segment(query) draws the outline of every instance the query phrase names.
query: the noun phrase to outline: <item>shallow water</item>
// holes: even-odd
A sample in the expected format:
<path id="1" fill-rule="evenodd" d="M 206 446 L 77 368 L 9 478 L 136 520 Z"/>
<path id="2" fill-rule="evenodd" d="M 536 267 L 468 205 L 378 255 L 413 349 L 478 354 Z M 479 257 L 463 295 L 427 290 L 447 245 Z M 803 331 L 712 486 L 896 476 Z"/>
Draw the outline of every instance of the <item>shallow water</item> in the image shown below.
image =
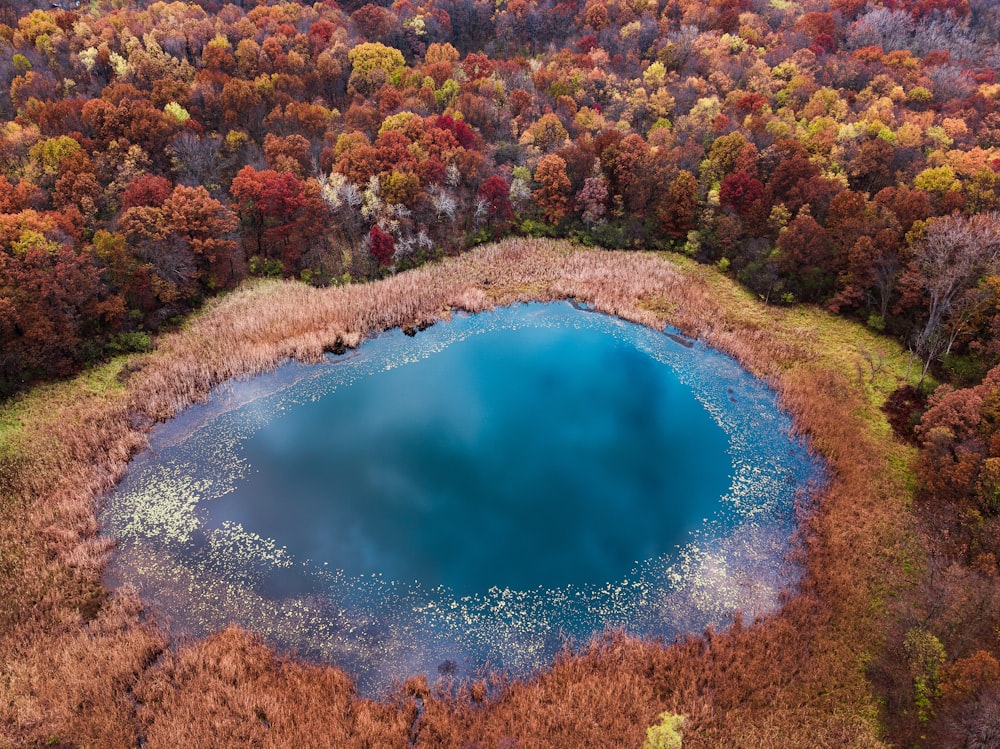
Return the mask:
<path id="1" fill-rule="evenodd" d="M 610 626 L 662 637 L 728 622 L 737 608 L 752 616 L 774 608 L 781 589 L 795 582 L 796 570 L 782 561 L 789 543 L 794 495 L 821 474 L 768 390 L 725 356 L 666 334 L 565 304 L 523 305 L 441 323 L 411 339 L 394 330 L 320 366 L 288 365 L 269 375 L 220 387 L 210 400 L 153 431 L 151 449 L 136 459 L 102 515 L 103 527 L 120 541 L 111 584 L 131 583 L 178 630 L 200 635 L 233 621 L 260 631 L 279 646 L 336 662 L 357 676 L 362 692 L 376 692 L 412 672 L 471 674 L 488 665 L 523 675 L 544 664 L 561 648 Z"/>

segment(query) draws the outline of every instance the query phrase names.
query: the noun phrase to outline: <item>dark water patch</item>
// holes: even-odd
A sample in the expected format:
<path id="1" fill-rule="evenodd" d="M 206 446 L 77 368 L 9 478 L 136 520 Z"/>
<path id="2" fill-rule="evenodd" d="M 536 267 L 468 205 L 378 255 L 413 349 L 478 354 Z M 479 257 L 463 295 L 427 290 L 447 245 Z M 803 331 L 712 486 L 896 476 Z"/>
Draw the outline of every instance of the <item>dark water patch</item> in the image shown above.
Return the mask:
<path id="1" fill-rule="evenodd" d="M 675 342 L 687 348 L 693 348 L 694 344 L 694 340 L 676 333 L 667 332 L 666 335 Z"/>
<path id="2" fill-rule="evenodd" d="M 670 636 L 728 622 L 737 609 L 750 616 L 771 610 L 798 573 L 783 562 L 793 524 L 793 500 L 820 472 L 775 405 L 774 394 L 729 358 L 694 342 L 563 304 L 518 306 L 438 324 L 413 338 L 394 330 L 323 366 L 290 365 L 268 375 L 220 387 L 209 400 L 155 431 L 151 450 L 136 459 L 101 519 L 120 544 L 111 583 L 131 583 L 180 630 L 200 635 L 233 621 L 262 632 L 278 646 L 339 664 L 358 676 L 363 692 L 376 691 L 411 673 L 437 674 L 442 664 L 461 677 L 489 665 L 523 675 L 545 663 L 568 641 L 579 641 L 610 626 L 641 634 Z"/>

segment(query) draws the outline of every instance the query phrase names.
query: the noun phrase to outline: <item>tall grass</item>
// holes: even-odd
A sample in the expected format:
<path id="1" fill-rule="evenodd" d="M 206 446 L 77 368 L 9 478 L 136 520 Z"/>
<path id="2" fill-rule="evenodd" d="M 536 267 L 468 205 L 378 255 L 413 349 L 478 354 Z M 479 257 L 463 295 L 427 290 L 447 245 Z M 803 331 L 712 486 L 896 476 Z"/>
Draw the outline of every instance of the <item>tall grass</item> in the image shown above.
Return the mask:
<path id="1" fill-rule="evenodd" d="M 863 334 L 846 322 L 831 322 L 822 312 L 765 308 L 713 271 L 654 254 L 581 250 L 567 243 L 508 240 L 444 262 L 373 283 L 320 290 L 289 282 L 258 282 L 214 301 L 179 332 L 160 338 L 155 353 L 117 362 L 114 374 L 40 388 L 5 408 L 0 424 L 0 747 L 64 742 L 79 746 L 390 746 L 494 747 L 640 746 L 647 728 L 663 710 L 686 715 L 685 746 L 878 746 L 875 707 L 863 674 L 867 656 L 879 648 L 885 630 L 883 601 L 916 553 L 909 526 L 905 449 L 892 441 L 875 406 L 896 381 L 892 366 L 879 379 L 861 377 Z M 119 480 L 130 457 L 143 448 L 149 427 L 206 397 L 214 386 L 230 378 L 253 376 L 291 358 L 312 361 L 339 344 L 353 345 L 388 328 L 434 321 L 457 309 L 476 311 L 510 302 L 567 298 L 584 300 L 599 310 L 652 326 L 668 323 L 731 354 L 777 389 L 783 405 L 833 468 L 833 481 L 804 516 L 802 545 L 807 577 L 778 615 L 668 645 L 611 634 L 575 654 L 564 654 L 541 676 L 492 689 L 484 703 L 481 688 L 406 690 L 382 705 L 359 699 L 343 673 L 277 656 L 255 637 L 232 629 L 173 650 L 132 591 L 108 594 L 99 581 L 112 546 L 99 532 L 95 516 L 100 496 Z M 893 367 L 900 356 L 885 342 Z"/>

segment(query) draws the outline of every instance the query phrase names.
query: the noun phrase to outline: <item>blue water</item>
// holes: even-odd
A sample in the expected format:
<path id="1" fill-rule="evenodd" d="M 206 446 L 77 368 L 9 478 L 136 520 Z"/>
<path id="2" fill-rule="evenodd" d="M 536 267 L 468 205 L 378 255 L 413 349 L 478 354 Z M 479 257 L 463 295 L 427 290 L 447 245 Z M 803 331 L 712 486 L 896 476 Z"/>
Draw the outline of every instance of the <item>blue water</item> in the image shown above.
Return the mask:
<path id="1" fill-rule="evenodd" d="M 218 388 L 211 400 L 159 428 L 107 504 L 101 523 L 120 543 L 110 581 L 138 585 L 145 599 L 178 630 L 202 634 L 234 621 L 262 632 L 279 646 L 338 663 L 356 675 L 363 692 L 377 692 L 413 672 L 471 674 L 489 665 L 523 675 L 546 663 L 560 649 L 613 625 L 640 634 L 669 636 L 727 622 L 737 609 L 751 615 L 771 610 L 798 573 L 785 562 L 795 496 L 822 475 L 767 388 L 726 356 L 680 338 L 564 304 L 524 305 L 442 322 L 412 338 L 394 330 L 323 366 L 288 365 L 271 374 Z"/>

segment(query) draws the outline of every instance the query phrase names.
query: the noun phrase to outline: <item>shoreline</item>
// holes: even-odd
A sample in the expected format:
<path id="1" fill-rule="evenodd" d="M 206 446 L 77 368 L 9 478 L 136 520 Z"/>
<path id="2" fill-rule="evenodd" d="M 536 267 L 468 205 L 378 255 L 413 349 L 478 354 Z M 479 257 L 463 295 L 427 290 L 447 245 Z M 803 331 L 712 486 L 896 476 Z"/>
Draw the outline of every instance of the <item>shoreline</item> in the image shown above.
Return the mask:
<path id="1" fill-rule="evenodd" d="M 118 554 L 105 581 L 129 581 L 150 591 L 143 600 L 189 634 L 202 637 L 232 621 L 261 634 L 271 646 L 300 655 L 306 661 L 337 665 L 356 677 L 358 691 L 367 696 L 391 693 L 390 682 L 421 674 L 432 680 L 440 663 L 453 659 L 458 678 L 473 678 L 488 662 L 521 679 L 548 665 L 562 646 L 578 647 L 603 631 L 620 629 L 640 638 L 667 638 L 727 628 L 737 610 L 750 619 L 776 610 L 781 593 L 795 590 L 801 568 L 791 564 L 795 496 L 822 486 L 823 466 L 791 432 L 791 417 L 778 411 L 776 394 L 737 365 L 733 359 L 707 347 L 678 344 L 671 332 L 628 323 L 569 301 L 541 304 L 516 304 L 474 314 L 456 313 L 413 341 L 397 328 L 368 339 L 354 354 L 309 365 L 285 365 L 249 381 L 222 383 L 205 404 L 193 406 L 151 432 L 151 448 L 129 464 L 129 475 L 103 502 L 101 527 L 118 540 Z M 535 329 L 540 315 L 545 329 L 600 331 L 607 340 L 617 336 L 669 375 L 725 439 L 726 484 L 718 489 L 710 516 L 658 554 L 637 559 L 615 577 L 597 577 L 586 583 L 551 580 L 538 588 L 504 584 L 462 591 L 368 569 L 363 575 L 309 563 L 264 525 L 228 525 L 215 503 L 233 506 L 231 493 L 246 482 L 239 446 L 277 416 L 308 405 L 363 378 L 430 357 L 485 333 Z M 366 648 L 353 633 L 360 618 L 380 628 L 379 647 Z M 260 593 L 270 576 L 299 581 L 298 591 L 282 595 Z M 172 579 L 189 578 L 196 587 L 175 591 Z M 180 506 L 171 495 L 182 495 L 191 501 Z M 662 495 L 667 504 L 685 500 Z"/>
<path id="2" fill-rule="evenodd" d="M 10 469 L 0 475 L 17 493 L 12 544 L 26 547 L 11 576 L 17 611 L 1 620 L 0 646 L 8 678 L 0 693 L 13 708 L 0 708 L 3 730 L 18 742 L 44 735 L 107 746 L 193 745 L 243 724 L 257 702 L 286 706 L 262 708 L 270 717 L 254 730 L 283 741 L 336 712 L 345 745 L 455 745 L 480 737 L 512 737 L 541 746 L 557 746 L 560 736 L 595 745 L 636 744 L 664 709 L 689 716 L 684 746 L 770 733 L 789 742 L 808 724 L 811 739 L 850 735 L 845 745 L 878 746 L 873 700 L 863 672 L 864 659 L 885 635 L 877 600 L 886 596 L 885 570 L 910 553 L 906 449 L 895 443 L 861 378 L 842 365 L 851 358 L 850 346 L 832 353 L 823 347 L 848 335 L 872 337 L 846 321 L 826 320 L 818 311 L 765 308 L 712 270 L 656 254 L 582 249 L 565 242 L 510 240 L 373 283 L 321 290 L 290 282 L 258 282 L 212 302 L 148 356 L 135 357 L 125 384 L 83 397 L 70 384 L 41 388 L 52 399 L 3 445 Z M 528 681 L 503 685 L 484 707 L 474 691 L 436 694 L 417 679 L 389 703 L 359 700 L 342 672 L 276 656 L 253 636 L 230 629 L 172 652 L 132 592 L 110 597 L 99 581 L 110 548 L 96 528 L 96 499 L 121 478 L 129 459 L 147 444 L 148 429 L 198 402 L 223 381 L 267 371 L 290 359 L 314 362 L 339 341 L 352 346 L 388 328 L 425 325 L 453 308 L 474 312 L 519 301 L 547 301 L 578 298 L 602 312 L 653 327 L 667 324 L 732 356 L 777 391 L 780 402 L 829 465 L 831 477 L 802 533 L 806 568 L 800 589 L 779 612 L 759 623 L 739 623 L 727 634 L 687 638 L 671 647 L 613 635 L 597 641 Z M 232 722 L 172 724 L 202 703 L 227 705 Z M 234 701 L 226 674 L 234 668 L 253 699 Z M 327 702 L 300 714 L 318 684 L 327 684 Z M 594 724 L 571 730 L 563 722 L 586 713 Z M 747 712 L 739 726 L 721 716 L 728 710 Z M 587 693 L 603 704 L 577 703 Z M 719 671 L 727 653 L 732 667 Z M 785 717 L 774 721 L 775 705 Z"/>

